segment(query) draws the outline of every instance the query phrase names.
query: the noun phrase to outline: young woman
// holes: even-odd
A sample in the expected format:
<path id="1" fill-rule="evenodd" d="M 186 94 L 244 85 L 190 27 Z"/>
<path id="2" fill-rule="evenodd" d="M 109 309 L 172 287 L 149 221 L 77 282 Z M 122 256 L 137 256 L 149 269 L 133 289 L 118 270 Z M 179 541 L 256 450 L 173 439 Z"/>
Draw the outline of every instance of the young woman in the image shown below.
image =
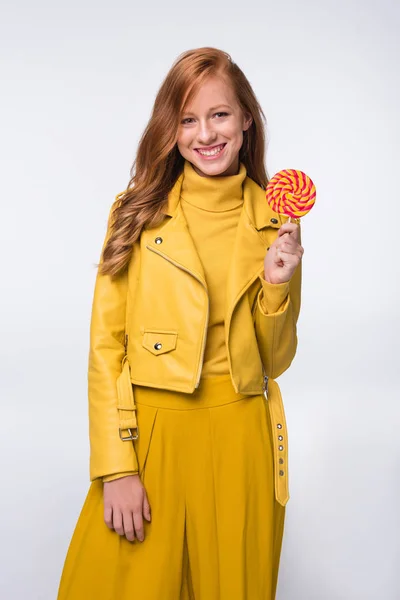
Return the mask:
<path id="1" fill-rule="evenodd" d="M 264 198 L 268 179 L 265 169 L 264 114 L 245 75 L 226 53 L 214 48 L 200 48 L 183 53 L 172 66 L 157 95 L 151 117 L 139 144 L 133 175 L 126 190 L 118 195 L 112 205 L 95 286 L 91 321 L 88 377 L 91 485 L 70 544 L 61 579 L 57 600 L 272 600 L 275 596 L 288 490 L 287 433 L 279 387 L 275 380 L 292 363 L 297 347 L 296 325 L 300 308 L 302 248 L 298 223 L 288 223 L 286 218 L 272 212 Z"/>

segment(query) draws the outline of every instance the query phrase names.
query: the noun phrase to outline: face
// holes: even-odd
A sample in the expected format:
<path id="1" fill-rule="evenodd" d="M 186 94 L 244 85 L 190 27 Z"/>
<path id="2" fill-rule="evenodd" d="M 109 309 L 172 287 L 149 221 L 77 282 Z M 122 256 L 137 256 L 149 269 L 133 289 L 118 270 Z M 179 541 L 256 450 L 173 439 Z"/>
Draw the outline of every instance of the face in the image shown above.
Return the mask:
<path id="1" fill-rule="evenodd" d="M 202 176 L 224 176 L 237 174 L 239 169 L 239 151 L 243 142 L 243 133 L 251 126 L 252 120 L 251 115 L 244 115 L 237 101 L 233 89 L 220 77 L 212 76 L 201 87 L 188 105 L 184 107 L 184 111 L 181 117 L 178 132 L 177 146 L 182 156 L 190 162 L 197 173 Z"/>

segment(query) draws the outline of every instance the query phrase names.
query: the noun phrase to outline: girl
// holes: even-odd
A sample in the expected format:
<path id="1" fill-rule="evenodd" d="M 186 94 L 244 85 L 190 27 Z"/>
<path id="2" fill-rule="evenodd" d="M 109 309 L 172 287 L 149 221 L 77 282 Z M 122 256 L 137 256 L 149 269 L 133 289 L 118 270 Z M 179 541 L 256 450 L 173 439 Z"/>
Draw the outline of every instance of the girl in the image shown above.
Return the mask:
<path id="1" fill-rule="evenodd" d="M 97 275 L 92 307 L 88 377 L 91 485 L 71 541 L 60 582 L 58 600 L 273 600 L 275 596 L 288 490 L 286 425 L 279 388 L 274 380 L 290 366 L 296 352 L 303 249 L 298 225 L 271 211 L 266 201 L 265 190 L 268 180 L 264 165 L 264 114 L 246 77 L 226 52 L 208 47 L 185 52 L 176 60 L 159 90 L 149 122 L 140 141 L 133 175 L 126 190 L 118 195 L 112 206 Z"/>

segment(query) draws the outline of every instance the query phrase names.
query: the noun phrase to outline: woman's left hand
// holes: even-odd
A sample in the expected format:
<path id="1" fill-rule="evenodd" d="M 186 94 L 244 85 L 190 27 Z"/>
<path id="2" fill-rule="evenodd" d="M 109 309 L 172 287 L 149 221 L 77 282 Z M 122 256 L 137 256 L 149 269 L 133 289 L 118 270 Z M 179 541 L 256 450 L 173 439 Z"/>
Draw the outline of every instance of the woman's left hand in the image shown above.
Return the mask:
<path id="1" fill-rule="evenodd" d="M 278 232 L 278 236 L 267 252 L 264 261 L 264 277 L 269 283 L 276 284 L 287 282 L 290 280 L 294 272 L 301 260 L 305 249 L 300 244 L 300 237 L 299 226 L 295 223 L 291 223 L 287 222 L 281 226 Z"/>

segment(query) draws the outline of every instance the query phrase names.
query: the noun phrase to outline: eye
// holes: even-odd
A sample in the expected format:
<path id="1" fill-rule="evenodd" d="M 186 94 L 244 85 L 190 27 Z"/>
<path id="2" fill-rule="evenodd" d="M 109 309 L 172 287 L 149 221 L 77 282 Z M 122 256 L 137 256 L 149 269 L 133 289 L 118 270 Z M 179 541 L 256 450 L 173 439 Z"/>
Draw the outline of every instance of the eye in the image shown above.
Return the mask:
<path id="1" fill-rule="evenodd" d="M 214 114 L 217 115 L 228 116 L 228 113 L 226 112 L 218 112 Z"/>
<path id="2" fill-rule="evenodd" d="M 182 120 L 181 123 L 182 125 L 183 123 L 183 125 L 192 120 L 192 118 L 186 118 Z"/>

